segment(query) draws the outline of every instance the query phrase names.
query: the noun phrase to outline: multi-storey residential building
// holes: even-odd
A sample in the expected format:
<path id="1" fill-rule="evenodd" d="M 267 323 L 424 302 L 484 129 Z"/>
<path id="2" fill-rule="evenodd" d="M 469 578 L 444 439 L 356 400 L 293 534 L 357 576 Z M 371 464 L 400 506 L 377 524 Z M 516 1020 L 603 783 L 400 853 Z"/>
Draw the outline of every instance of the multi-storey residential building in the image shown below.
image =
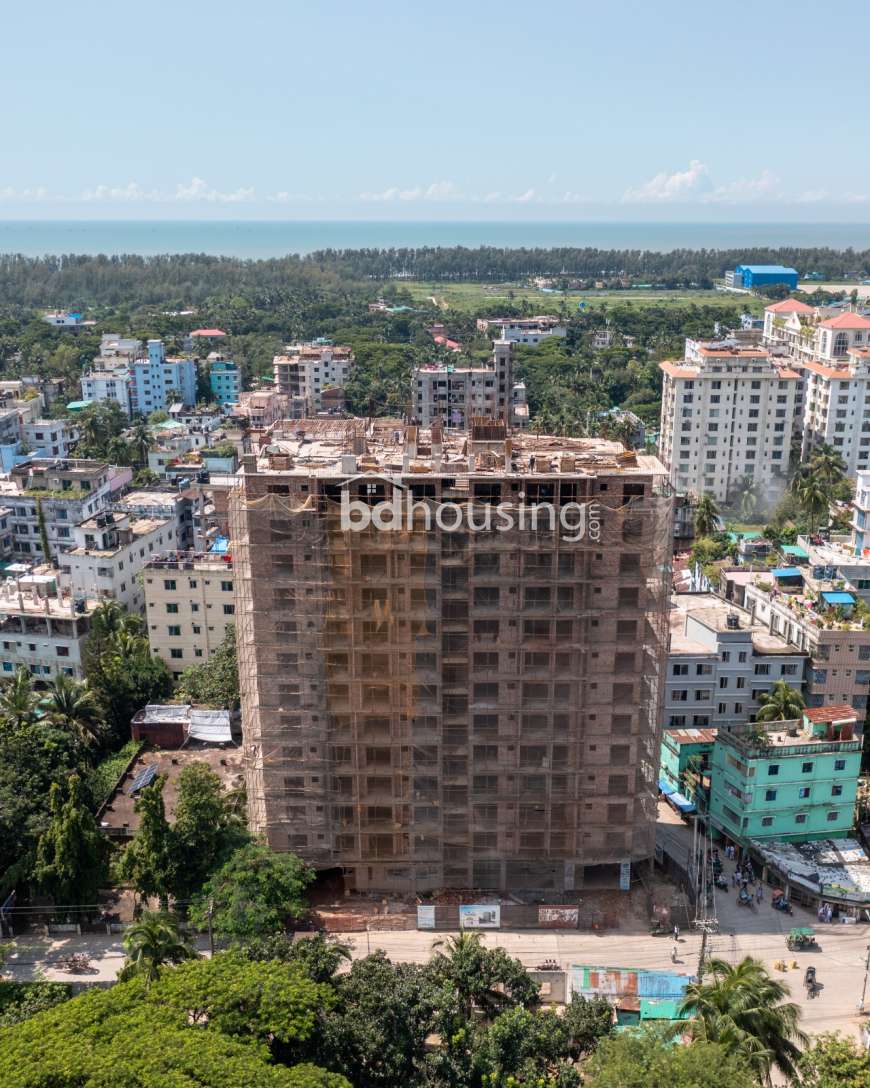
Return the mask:
<path id="1" fill-rule="evenodd" d="M 235 362 L 224 357 L 217 353 L 210 353 L 208 357 L 209 383 L 215 401 L 222 406 L 237 403 L 241 389 L 241 371 Z"/>
<path id="2" fill-rule="evenodd" d="M 26 423 L 22 428 L 22 437 L 29 446 L 36 451 L 38 456 L 67 458 L 78 440 L 79 431 L 75 421 L 67 419 L 40 419 Z"/>
<path id="3" fill-rule="evenodd" d="M 307 344 L 288 345 L 282 355 L 275 356 L 273 362 L 276 387 L 278 393 L 296 401 L 304 415 L 313 415 L 322 410 L 322 393 L 327 389 L 345 386 L 354 366 L 354 357 L 351 347 L 328 344 L 311 343 Z"/>
<path id="4" fill-rule="evenodd" d="M 855 596 L 836 589 L 834 581 L 813 578 L 812 571 L 804 568 L 784 568 L 789 578 L 777 578 L 777 572 L 722 571 L 722 587 L 726 597 L 741 602 L 756 622 L 763 624 L 768 630 L 808 653 L 810 658 L 805 696 L 808 707 L 837 704 L 851 706 L 863 715 L 867 708 L 870 679 L 870 629 L 865 629 L 862 620 L 849 617 L 849 599 L 854 607 Z"/>
<path id="5" fill-rule="evenodd" d="M 668 660 L 663 719 L 667 728 L 709 727 L 729 728 L 754 717 L 761 704 L 761 697 L 769 693 L 777 681 L 784 680 L 799 691 L 805 689 L 808 653 L 770 631 L 741 607 L 728 603 L 711 593 L 679 593 L 672 596 L 670 649 Z"/>
<path id="6" fill-rule="evenodd" d="M 852 552 L 855 557 L 870 558 L 870 471 L 859 471 L 857 475 L 855 496 L 852 505 Z"/>
<path id="7" fill-rule="evenodd" d="M 661 792 L 667 795 L 679 794 L 701 809 L 705 807 L 701 800 L 704 795 L 703 785 L 709 778 L 712 754 L 717 735 L 716 728 L 666 728 L 662 732 L 661 759 L 658 785 Z"/>
<path id="8" fill-rule="evenodd" d="M 34 458 L 12 468 L 9 482 L 3 490 L 3 503 L 12 509 L 12 530 L 14 537 L 14 550 L 19 556 L 43 563 L 47 558 L 43 551 L 43 527 L 53 560 L 73 543 L 75 526 L 103 510 L 132 479 L 132 469 L 111 466 L 95 460 L 77 459 Z"/>
<path id="9" fill-rule="evenodd" d="M 806 400 L 802 445 L 802 458 L 808 458 L 815 447 L 823 444 L 832 445 L 842 457 L 849 475 L 855 475 L 857 471 L 870 468 L 870 349 L 849 349 L 846 361 L 829 366 L 821 362 L 807 361 L 800 364 L 806 377 Z"/>
<path id="10" fill-rule="evenodd" d="M 698 361 L 661 362 L 664 377 L 661 422 L 660 456 L 678 493 L 710 494 L 720 503 L 730 499 L 751 480 L 766 500 L 776 498 L 785 486 L 790 456 L 791 437 L 800 398 L 800 378 L 797 372 L 759 349 L 743 349 L 713 345 L 694 347 Z"/>
<path id="11" fill-rule="evenodd" d="M 271 388 L 240 393 L 238 403 L 232 407 L 232 418 L 246 424 L 251 431 L 266 431 L 277 422 L 288 417 L 289 397 Z"/>
<path id="12" fill-rule="evenodd" d="M 494 331 L 498 337 L 519 344 L 536 347 L 542 342 L 552 337 L 563 338 L 568 334 L 565 325 L 556 317 L 544 315 L 530 318 L 483 318 L 477 320 L 477 329 L 482 332 Z"/>
<path id="13" fill-rule="evenodd" d="M 35 573 L 19 579 L 8 579 L 0 585 L 0 675 L 8 676 L 23 668 L 29 671 L 38 683 L 48 683 L 58 672 L 83 680 L 82 651 L 90 630 L 91 615 L 97 606 L 96 601 L 82 597 L 77 598 L 65 591 L 58 591 L 55 572 Z"/>
<path id="14" fill-rule="evenodd" d="M 232 557 L 209 554 L 172 552 L 151 559 L 144 570 L 143 585 L 145 597 L 149 641 L 152 652 L 162 658 L 177 678 L 189 666 L 203 663 L 225 640 L 227 627 L 235 622 L 234 579 Z"/>
<path id="15" fill-rule="evenodd" d="M 509 425 L 523 426 L 528 420 L 528 409 L 525 397 L 525 384 L 513 382 L 513 341 L 504 339 L 494 341 L 491 359 L 486 366 L 459 367 L 437 363 L 417 368 L 412 372 L 412 383 L 415 415 L 422 426 L 430 426 L 436 419 L 451 427 L 464 427 L 476 416 L 501 418 Z"/>
<path id="16" fill-rule="evenodd" d="M 870 345 L 870 317 L 853 310 L 843 310 L 838 307 L 813 307 L 789 298 L 765 308 L 763 340 L 765 345 L 784 347 L 795 362 L 819 362 L 830 366 L 846 362 L 849 353 L 856 349 L 863 349 Z"/>
<path id="17" fill-rule="evenodd" d="M 166 518 L 137 517 L 117 511 L 108 510 L 88 519 L 74 528 L 71 549 L 56 558 L 61 586 L 69 589 L 74 597 L 85 597 L 99 601 L 115 600 L 131 612 L 144 612 L 144 593 L 138 575 L 155 554 L 177 547 L 174 524 Z"/>
<path id="18" fill-rule="evenodd" d="M 620 867 L 649 857 L 653 847 L 662 677 L 665 665 L 672 502 L 658 459 L 626 452 L 619 442 L 509 434 L 502 419 L 476 420 L 466 433 L 418 428 L 393 419 L 316 420 L 294 424 L 256 455 L 246 456 L 231 498 L 231 529 L 250 825 L 277 850 L 294 850 L 319 868 L 342 866 L 348 886 L 359 889 L 510 888 L 560 892 L 594 884 L 617 887 Z M 584 508 L 593 520 L 589 531 L 563 533 L 561 519 Z"/>
<path id="19" fill-rule="evenodd" d="M 112 509 L 129 515 L 134 519 L 139 518 L 170 521 L 173 530 L 177 548 L 187 550 L 195 548 L 195 521 L 202 513 L 205 503 L 205 495 L 200 487 L 173 489 L 154 487 L 127 492 L 113 503 Z"/>
<path id="20" fill-rule="evenodd" d="M 100 365 L 97 359 L 96 365 L 81 377 L 82 399 L 87 402 L 100 402 L 113 401 L 117 403 L 126 416 L 131 414 L 131 397 L 132 379 L 130 367 L 122 363 L 109 369 Z"/>
<path id="21" fill-rule="evenodd" d="M 165 409 L 175 400 L 191 405 L 196 403 L 196 370 L 194 359 L 167 357 L 161 340 L 148 340 L 147 345 L 147 357 L 135 359 L 132 364 L 132 382 L 130 394 L 131 414 L 136 415 L 147 415 L 152 411 Z"/>
<path id="22" fill-rule="evenodd" d="M 712 755 L 709 818 L 712 826 L 739 845 L 775 840 L 800 842 L 848 835 L 854 823 L 854 809 L 861 758 L 861 740 L 855 736 L 856 714 L 850 706 L 828 705 L 806 711 L 802 720 L 748 725 L 718 735 Z"/>

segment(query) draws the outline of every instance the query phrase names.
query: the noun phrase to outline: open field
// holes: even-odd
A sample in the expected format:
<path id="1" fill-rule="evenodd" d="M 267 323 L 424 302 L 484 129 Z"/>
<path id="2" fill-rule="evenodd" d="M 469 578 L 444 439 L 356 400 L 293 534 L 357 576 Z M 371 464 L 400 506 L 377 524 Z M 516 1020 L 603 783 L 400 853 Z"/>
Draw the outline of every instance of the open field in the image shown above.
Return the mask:
<path id="1" fill-rule="evenodd" d="M 499 303 L 529 302 L 537 313 L 558 313 L 563 301 L 570 312 L 575 312 L 581 300 L 589 308 L 630 304 L 637 307 L 697 304 L 732 306 L 738 313 L 748 310 L 759 313 L 763 310 L 762 300 L 752 296 L 732 295 L 712 290 L 662 290 L 629 289 L 618 291 L 572 291 L 564 293 L 545 293 L 528 285 L 510 284 L 457 283 L 453 284 L 407 281 L 402 284 L 418 302 L 435 302 L 440 308 L 471 312 L 488 307 L 495 313 Z"/>
<path id="2" fill-rule="evenodd" d="M 857 292 L 857 297 L 862 300 L 870 299 L 870 284 L 842 283 L 823 283 L 812 281 L 799 283 L 799 290 L 809 293 L 819 290 L 828 291 L 833 293 L 842 291 L 850 294 L 853 290 Z"/>

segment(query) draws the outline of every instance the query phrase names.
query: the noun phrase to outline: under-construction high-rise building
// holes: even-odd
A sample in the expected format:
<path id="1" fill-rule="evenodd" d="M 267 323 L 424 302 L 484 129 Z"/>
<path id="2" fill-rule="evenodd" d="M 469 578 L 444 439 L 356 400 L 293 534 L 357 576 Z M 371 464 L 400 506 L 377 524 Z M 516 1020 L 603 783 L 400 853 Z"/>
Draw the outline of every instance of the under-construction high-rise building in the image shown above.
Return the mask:
<path id="1" fill-rule="evenodd" d="M 275 848 L 295 851 L 319 869 L 341 867 L 348 888 L 421 892 L 444 887 L 565 892 L 592 886 L 616 886 L 625 865 L 653 854 L 660 711 L 666 643 L 672 513 L 665 472 L 659 461 L 605 441 L 508 434 L 503 420 L 474 419 L 466 432 L 423 430 L 391 419 L 315 420 L 276 424 L 269 445 L 244 459 L 230 507 L 250 826 Z"/>

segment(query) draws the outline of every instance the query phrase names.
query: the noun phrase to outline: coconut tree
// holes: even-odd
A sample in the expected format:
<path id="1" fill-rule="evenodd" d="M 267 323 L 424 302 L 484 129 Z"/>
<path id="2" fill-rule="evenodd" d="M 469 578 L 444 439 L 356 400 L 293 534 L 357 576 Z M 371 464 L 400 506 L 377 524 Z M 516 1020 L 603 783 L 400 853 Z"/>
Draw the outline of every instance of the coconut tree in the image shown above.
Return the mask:
<path id="1" fill-rule="evenodd" d="M 809 470 L 810 474 L 817 476 L 828 488 L 831 493 L 846 476 L 846 465 L 840 453 L 833 447 L 827 444 L 822 444 L 814 450 L 809 462 Z"/>
<path id="2" fill-rule="evenodd" d="M 119 973 L 119 979 L 123 981 L 135 977 L 143 977 L 148 985 L 158 977 L 161 968 L 197 958 L 197 953 L 185 936 L 180 933 L 176 920 L 167 913 L 146 911 L 126 932 L 123 939 L 126 961 Z"/>
<path id="3" fill-rule="evenodd" d="M 750 1064 L 759 1080 L 769 1085 L 774 1067 L 789 1081 L 796 1080 L 797 1064 L 808 1037 L 798 1028 L 800 1011 L 797 1005 L 786 1000 L 791 993 L 785 984 L 771 977 L 762 962 L 746 956 L 737 966 L 720 959 L 710 959 L 700 979 L 687 987 L 681 1007 L 682 1013 L 692 1018 L 690 1030 L 695 1037 L 718 1043 L 734 1053 L 740 1053 Z"/>
<path id="4" fill-rule="evenodd" d="M 792 488 L 798 502 L 809 520 L 811 533 L 814 532 L 821 519 L 828 513 L 831 501 L 831 491 L 822 478 L 809 472 L 800 473 L 794 478 Z"/>
<path id="5" fill-rule="evenodd" d="M 780 721 L 791 721 L 801 718 L 805 705 L 804 700 L 800 692 L 793 688 L 784 680 L 778 680 L 769 693 L 762 694 L 759 699 L 761 707 L 756 717 L 759 722 Z"/>
<path id="6" fill-rule="evenodd" d="M 708 494 L 704 494 L 696 501 L 694 509 L 694 527 L 695 535 L 699 537 L 709 537 L 718 530 L 721 522 L 719 507 L 714 498 Z"/>
<path id="7" fill-rule="evenodd" d="M 64 673 L 59 673 L 52 682 L 45 697 L 41 700 L 41 706 L 49 720 L 54 724 L 71 732 L 85 745 L 92 745 L 98 739 L 100 732 L 100 723 L 98 707 L 94 695 L 86 682 L 78 681 Z"/>
<path id="8" fill-rule="evenodd" d="M 148 453 L 152 443 L 152 436 L 148 423 L 143 417 L 139 417 L 134 423 L 130 433 L 130 444 L 134 451 L 137 465 L 142 466 L 146 464 Z"/>
<path id="9" fill-rule="evenodd" d="M 33 689 L 31 673 L 23 668 L 19 668 L 13 677 L 0 688 L 0 722 L 6 730 L 16 729 L 33 723 L 38 715 L 38 699 Z"/>
<path id="10" fill-rule="evenodd" d="M 435 952 L 430 961 L 429 969 L 436 981 L 447 986 L 463 1011 L 464 1019 L 468 1020 L 475 1008 L 489 1019 L 503 1010 L 517 1004 L 529 1007 L 536 1005 L 539 999 L 537 985 L 531 981 L 527 971 L 501 949 L 487 949 L 480 933 L 463 931 L 458 935 L 434 943 Z"/>

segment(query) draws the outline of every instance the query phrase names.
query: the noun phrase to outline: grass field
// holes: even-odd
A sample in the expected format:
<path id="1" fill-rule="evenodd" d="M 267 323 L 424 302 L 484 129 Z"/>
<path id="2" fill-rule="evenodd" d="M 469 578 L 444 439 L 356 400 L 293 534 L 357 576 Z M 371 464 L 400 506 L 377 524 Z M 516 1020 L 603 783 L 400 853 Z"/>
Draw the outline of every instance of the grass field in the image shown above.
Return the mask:
<path id="1" fill-rule="evenodd" d="M 582 300 L 588 308 L 628 304 L 639 307 L 668 305 L 709 304 L 734 307 L 735 311 L 761 313 L 763 309 L 763 300 L 750 296 L 739 296 L 711 290 L 637 290 L 546 293 L 526 285 L 465 283 L 448 284 L 407 281 L 402 284 L 418 302 L 433 301 L 442 309 L 470 312 L 489 306 L 496 315 L 499 303 L 528 301 L 537 313 L 557 313 L 563 300 L 569 311 L 574 312 Z"/>

